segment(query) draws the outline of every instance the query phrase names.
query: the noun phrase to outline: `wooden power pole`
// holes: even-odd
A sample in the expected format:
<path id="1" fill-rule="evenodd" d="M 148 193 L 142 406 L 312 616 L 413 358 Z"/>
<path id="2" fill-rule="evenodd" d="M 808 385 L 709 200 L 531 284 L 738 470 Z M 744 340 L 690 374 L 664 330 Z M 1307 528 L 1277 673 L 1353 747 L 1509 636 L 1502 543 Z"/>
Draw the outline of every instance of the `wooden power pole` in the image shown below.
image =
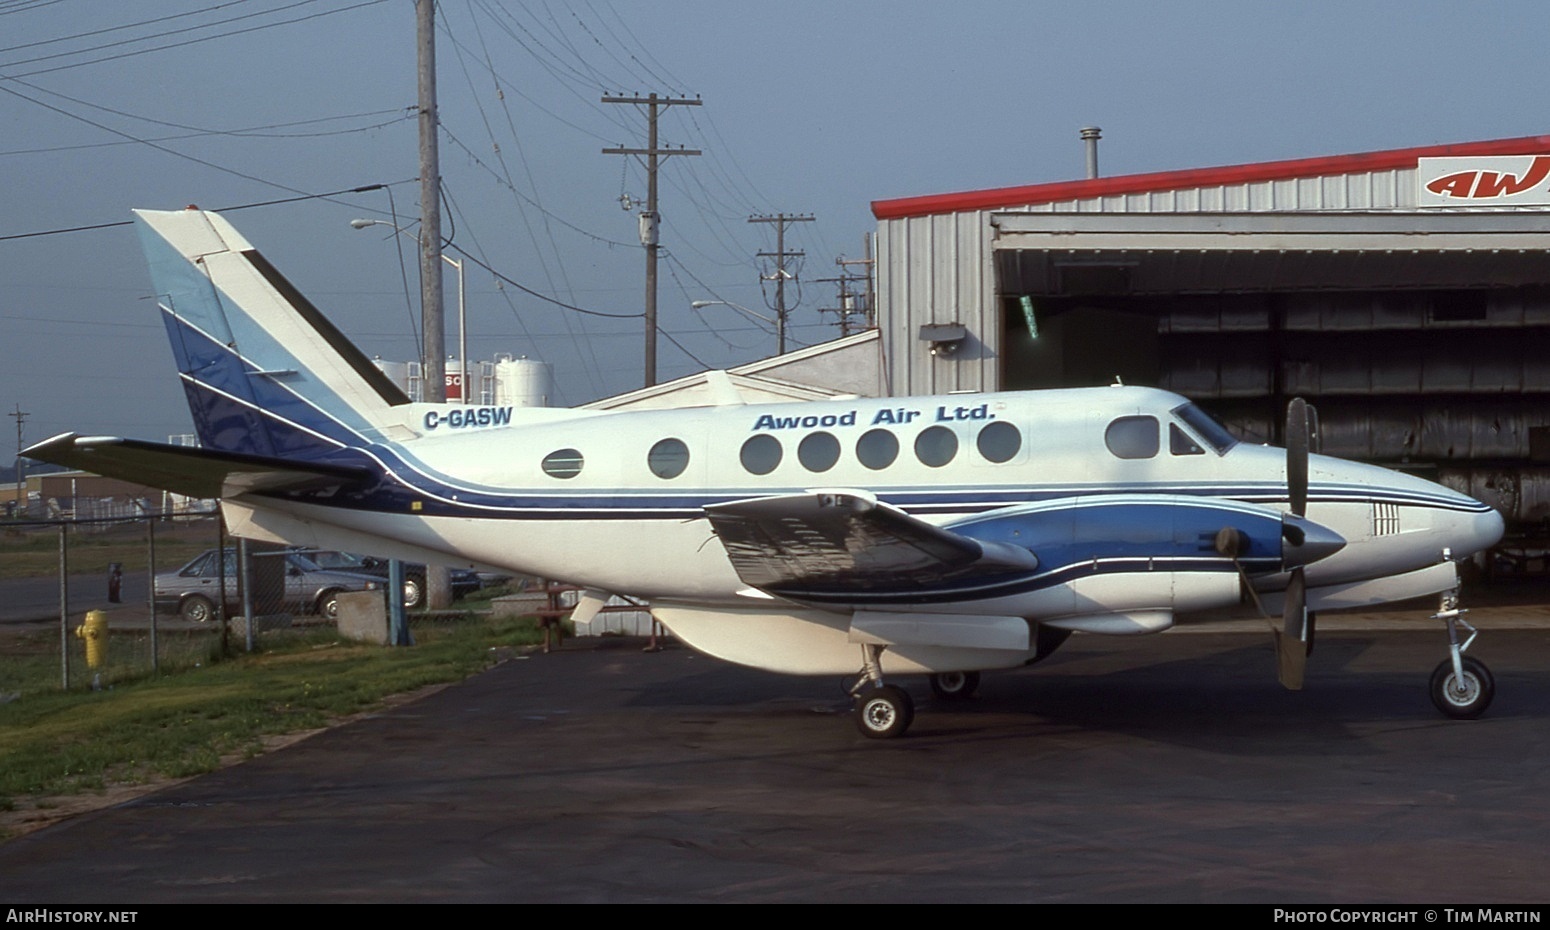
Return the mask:
<path id="1" fill-rule="evenodd" d="M 675 155 L 697 156 L 701 151 L 682 148 L 660 148 L 658 142 L 658 117 L 662 108 L 674 106 L 702 106 L 700 98 L 666 98 L 653 93 L 647 96 L 605 96 L 600 99 L 605 103 L 645 105 L 648 109 L 648 145 L 645 149 L 621 147 L 602 149 L 603 154 L 630 155 L 644 158 L 648 177 L 647 211 L 640 215 L 640 238 L 646 252 L 644 384 L 647 388 L 657 382 L 657 340 L 658 322 L 657 299 L 657 264 L 659 244 L 658 170 L 661 159 Z"/>
<path id="2" fill-rule="evenodd" d="M 787 259 L 801 257 L 806 254 L 801 251 L 787 251 L 784 244 L 786 225 L 797 222 L 812 222 L 815 218 L 811 214 L 801 215 L 779 213 L 773 216 L 754 216 L 749 218 L 749 223 L 772 223 L 776 225 L 777 246 L 775 252 L 759 252 L 757 256 L 774 258 L 776 262 L 775 271 L 766 280 L 773 279 L 776 283 L 776 303 L 775 307 L 777 332 L 777 356 L 786 353 L 786 322 L 788 310 L 785 301 L 785 281 L 792 276 L 786 270 Z"/>

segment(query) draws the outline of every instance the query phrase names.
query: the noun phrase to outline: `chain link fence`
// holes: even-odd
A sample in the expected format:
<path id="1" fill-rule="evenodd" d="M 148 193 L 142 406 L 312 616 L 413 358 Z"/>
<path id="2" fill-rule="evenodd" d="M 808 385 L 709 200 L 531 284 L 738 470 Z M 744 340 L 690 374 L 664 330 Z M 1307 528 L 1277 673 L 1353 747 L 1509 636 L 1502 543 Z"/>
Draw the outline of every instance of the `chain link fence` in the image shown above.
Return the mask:
<path id="1" fill-rule="evenodd" d="M 257 647 L 259 641 L 278 636 L 336 635 L 336 596 L 351 591 L 387 591 L 386 569 L 379 576 L 329 559 L 347 554 L 320 553 L 230 539 L 218 518 L 210 514 L 0 521 L 0 704 L 30 693 L 100 688 L 162 672 L 213 662 Z M 523 622 L 558 632 L 575 599 L 574 590 L 518 578 L 476 578 L 450 610 L 409 610 L 408 631 L 431 635 L 471 621 Z M 651 630 L 648 614 L 622 601 L 607 608 L 592 634 L 638 635 Z M 423 576 L 423 566 L 411 566 L 410 585 Z"/>

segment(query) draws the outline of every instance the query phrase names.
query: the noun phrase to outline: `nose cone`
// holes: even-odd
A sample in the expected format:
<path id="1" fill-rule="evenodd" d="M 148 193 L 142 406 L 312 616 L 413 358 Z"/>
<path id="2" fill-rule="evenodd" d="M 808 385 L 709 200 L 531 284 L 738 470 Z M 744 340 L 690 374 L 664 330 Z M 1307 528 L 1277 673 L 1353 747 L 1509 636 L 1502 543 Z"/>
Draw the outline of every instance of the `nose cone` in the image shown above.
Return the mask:
<path id="1" fill-rule="evenodd" d="M 1493 508 L 1472 514 L 1463 536 L 1468 540 L 1463 544 L 1468 548 L 1453 551 L 1454 558 L 1463 558 L 1488 549 L 1495 545 L 1503 537 L 1505 526 L 1504 519 L 1499 512 Z"/>
<path id="2" fill-rule="evenodd" d="M 1282 515 L 1282 559 L 1284 568 L 1289 569 L 1309 564 L 1334 554 L 1346 546 L 1346 540 L 1333 530 L 1302 517 L 1288 513 Z"/>

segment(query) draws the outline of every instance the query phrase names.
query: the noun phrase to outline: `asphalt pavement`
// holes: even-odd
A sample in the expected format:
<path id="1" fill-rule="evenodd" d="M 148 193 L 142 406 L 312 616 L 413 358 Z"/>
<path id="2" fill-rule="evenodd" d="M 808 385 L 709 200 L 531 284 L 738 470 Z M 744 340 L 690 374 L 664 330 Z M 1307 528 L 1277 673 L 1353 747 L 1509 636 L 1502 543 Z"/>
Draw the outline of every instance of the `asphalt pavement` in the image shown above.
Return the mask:
<path id="1" fill-rule="evenodd" d="M 1279 689 L 1267 636 L 1214 633 L 1074 638 L 1045 664 L 986 676 L 979 696 L 962 704 L 935 703 L 921 680 L 901 679 L 919 706 L 913 730 L 901 740 L 873 741 L 858 736 L 835 680 L 782 677 L 730 666 L 680 647 L 645 654 L 635 639 L 572 641 L 558 653 L 515 658 L 468 681 L 227 769 L 41 830 L 0 846 L 0 901 L 117 904 L 175 902 L 1151 902 L 1543 904 L 1550 892 L 1550 639 L 1542 630 L 1486 631 L 1472 651 L 1496 673 L 1497 701 L 1482 720 L 1448 721 L 1427 700 L 1426 679 L 1445 651 L 1438 624 L 1426 632 L 1321 632 L 1304 692 Z"/>

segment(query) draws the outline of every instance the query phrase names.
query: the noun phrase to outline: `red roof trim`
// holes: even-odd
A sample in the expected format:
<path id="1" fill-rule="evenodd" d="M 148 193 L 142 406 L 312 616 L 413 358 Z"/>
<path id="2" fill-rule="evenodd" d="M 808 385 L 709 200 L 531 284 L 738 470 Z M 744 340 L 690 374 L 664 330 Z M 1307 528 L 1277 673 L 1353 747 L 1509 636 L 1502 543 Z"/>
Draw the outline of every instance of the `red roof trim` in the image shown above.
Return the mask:
<path id="1" fill-rule="evenodd" d="M 1236 184 L 1396 169 L 1414 166 L 1419 158 L 1550 153 L 1550 136 L 1532 136 L 1519 138 L 1443 145 L 1355 154 L 1142 174 L 873 201 L 872 210 L 877 220 L 1021 206 L 1095 197 Z"/>

